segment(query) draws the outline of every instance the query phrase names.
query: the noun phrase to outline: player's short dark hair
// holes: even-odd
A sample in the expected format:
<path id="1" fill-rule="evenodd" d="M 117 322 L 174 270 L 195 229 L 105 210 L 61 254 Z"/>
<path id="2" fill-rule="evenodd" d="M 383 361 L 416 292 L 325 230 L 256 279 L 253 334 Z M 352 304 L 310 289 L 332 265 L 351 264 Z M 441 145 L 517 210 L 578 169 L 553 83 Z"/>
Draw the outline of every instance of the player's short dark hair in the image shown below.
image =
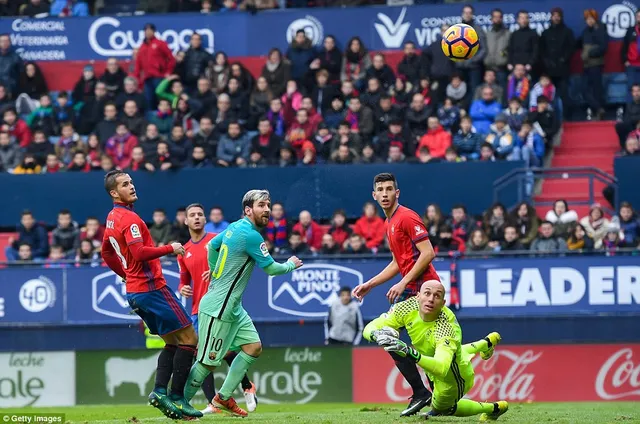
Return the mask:
<path id="1" fill-rule="evenodd" d="M 157 213 L 162 213 L 166 215 L 166 211 L 164 209 L 160 208 L 156 208 L 153 212 L 154 213 L 159 212 Z"/>
<path id="2" fill-rule="evenodd" d="M 342 286 L 339 291 L 339 295 L 340 294 L 344 292 L 346 292 L 350 294 L 351 292 L 351 288 L 347 286 Z"/>
<path id="3" fill-rule="evenodd" d="M 71 211 L 70 210 L 65 208 L 66 209 L 61 209 L 58 213 L 58 215 L 71 215 Z"/>
<path id="4" fill-rule="evenodd" d="M 377 174 L 374 178 L 373 183 L 374 189 L 376 185 L 376 184 L 385 182 L 389 181 L 393 182 L 394 188 L 397 189 L 398 185 L 397 186 L 397 181 L 394 175 L 390 173 L 379 173 L 381 174 Z"/>
<path id="5" fill-rule="evenodd" d="M 106 174 L 104 178 L 104 183 L 105 189 L 109 195 L 111 190 L 115 190 L 117 186 L 117 178 L 121 175 L 125 175 L 126 173 L 124 171 L 115 169 L 115 170 L 110 171 Z"/>
<path id="6" fill-rule="evenodd" d="M 186 207 L 186 211 L 188 214 L 188 211 L 192 208 L 198 208 L 202 209 L 203 213 L 204 213 L 205 210 L 203 205 L 199 203 L 192 203 Z"/>

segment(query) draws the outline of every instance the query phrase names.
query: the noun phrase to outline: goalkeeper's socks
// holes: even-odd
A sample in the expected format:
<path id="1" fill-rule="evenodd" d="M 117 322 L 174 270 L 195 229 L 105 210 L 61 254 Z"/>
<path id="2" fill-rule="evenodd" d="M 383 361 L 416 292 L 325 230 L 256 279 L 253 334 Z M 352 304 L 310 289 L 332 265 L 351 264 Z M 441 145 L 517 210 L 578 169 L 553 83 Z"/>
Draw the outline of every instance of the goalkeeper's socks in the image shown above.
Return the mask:
<path id="1" fill-rule="evenodd" d="M 465 417 L 477 415 L 484 413 L 491 414 L 497 409 L 497 403 L 493 403 L 477 402 L 472 400 L 466 399 L 462 399 L 458 401 L 456 409 L 453 415 L 459 417 Z"/>
<path id="2" fill-rule="evenodd" d="M 230 398 L 233 392 L 238 386 L 249 368 L 258 358 L 249 355 L 242 351 L 241 351 L 233 361 L 229 369 L 228 374 L 219 392 L 219 394 L 224 401 Z"/>
<path id="3" fill-rule="evenodd" d="M 200 362 L 196 362 L 192 367 L 189 374 L 187 382 L 184 388 L 184 397 L 189 403 L 200 388 L 207 377 L 212 375 L 211 371 Z M 205 393 L 205 394 L 210 401 L 215 395 L 215 393 L 210 400 L 209 398 L 209 394 Z"/>
<path id="4" fill-rule="evenodd" d="M 488 349 L 493 345 L 486 336 L 485 338 L 471 343 L 466 344 L 462 346 L 462 350 L 466 353 L 471 354 L 475 354 L 486 351 Z"/>
<path id="5" fill-rule="evenodd" d="M 212 403 L 212 401 L 216 394 L 215 389 L 214 376 L 211 372 L 204 380 L 202 384 L 202 390 L 205 395 L 207 399 L 208 403 Z M 187 386 L 185 386 L 185 397 L 187 390 Z"/>
<path id="6" fill-rule="evenodd" d="M 168 385 L 172 375 L 174 358 L 178 346 L 171 344 L 166 344 L 162 350 L 158 358 L 155 380 L 154 392 L 161 394 L 166 394 Z"/>
<path id="7" fill-rule="evenodd" d="M 424 398 L 431 397 L 423 382 L 422 378 L 418 370 L 415 362 L 410 357 L 403 357 L 395 353 L 389 353 L 394 360 L 396 366 L 407 382 L 408 382 L 412 389 L 414 398 Z"/>
<path id="8" fill-rule="evenodd" d="M 196 346 L 192 345 L 186 345 L 180 344 L 175 354 L 173 364 L 173 374 L 171 384 L 171 395 L 174 397 L 182 397 L 184 394 L 184 388 L 191 370 L 196 352 Z"/>

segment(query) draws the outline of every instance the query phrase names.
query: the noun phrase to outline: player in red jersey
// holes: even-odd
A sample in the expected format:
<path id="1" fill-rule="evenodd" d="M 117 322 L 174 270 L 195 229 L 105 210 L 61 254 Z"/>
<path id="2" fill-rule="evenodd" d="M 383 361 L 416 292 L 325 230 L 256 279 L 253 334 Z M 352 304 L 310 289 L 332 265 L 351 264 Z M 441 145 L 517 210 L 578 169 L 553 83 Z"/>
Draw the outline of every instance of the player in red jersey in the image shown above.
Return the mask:
<path id="1" fill-rule="evenodd" d="M 184 388 L 195 356 L 197 337 L 187 313 L 173 292 L 169 289 L 163 276 L 159 258 L 171 253 L 184 254 L 184 247 L 179 243 L 159 247 L 155 247 L 146 224 L 133 210 L 133 205 L 138 199 L 136 191 L 130 176 L 122 171 L 114 170 L 105 175 L 105 188 L 113 200 L 114 206 L 107 218 L 102 247 L 102 256 L 109 268 L 125 280 L 128 304 L 143 320 L 152 334 L 159 334 L 166 344 L 158 358 L 154 389 L 149 396 L 149 403 L 160 410 L 167 416 L 174 419 L 185 417 L 202 417 L 201 413 L 190 405 L 184 398 Z M 171 394 L 167 394 L 167 387 L 171 378 Z"/>
<path id="2" fill-rule="evenodd" d="M 207 292 L 211 276 L 209 268 L 207 247 L 210 240 L 215 237 L 216 233 L 207 233 L 204 229 L 206 222 L 204 207 L 200 204 L 191 204 L 186 209 L 186 225 L 189 229 L 190 239 L 184 246 L 185 254 L 178 257 L 178 263 L 180 270 L 180 284 L 178 288 L 183 297 L 192 297 L 192 312 L 191 319 L 196 332 L 198 331 L 198 312 L 200 300 Z M 206 408 L 200 412 L 207 414 L 222 412 L 219 408 L 213 406 L 212 401 L 215 395 L 213 372 L 202 383 L 202 389 L 209 402 Z M 255 411 L 257 404 L 257 400 L 255 387 L 246 374 L 241 383 L 249 412 Z M 229 352 L 224 359 L 230 367 L 237 354 L 236 352 Z"/>
<path id="3" fill-rule="evenodd" d="M 402 276 L 402 280 L 389 289 L 386 296 L 391 304 L 399 302 L 416 295 L 425 281 L 434 280 L 441 281 L 431 262 L 435 258 L 435 253 L 429 240 L 427 230 L 418 214 L 406 207 L 399 205 L 398 201 L 400 193 L 395 177 L 389 173 L 380 173 L 374 179 L 374 186 L 373 197 L 382 208 L 387 218 L 386 223 L 386 233 L 392 255 L 392 260 L 387 267 L 378 274 L 363 284 L 353 289 L 353 296 L 360 300 L 373 288 L 385 283 L 395 277 L 399 272 Z M 431 393 L 426 389 L 415 363 L 402 356 L 391 353 L 397 367 L 403 376 L 412 388 L 413 394 L 406 409 L 402 411 L 401 416 L 408 416 L 413 415 L 431 403 Z"/>

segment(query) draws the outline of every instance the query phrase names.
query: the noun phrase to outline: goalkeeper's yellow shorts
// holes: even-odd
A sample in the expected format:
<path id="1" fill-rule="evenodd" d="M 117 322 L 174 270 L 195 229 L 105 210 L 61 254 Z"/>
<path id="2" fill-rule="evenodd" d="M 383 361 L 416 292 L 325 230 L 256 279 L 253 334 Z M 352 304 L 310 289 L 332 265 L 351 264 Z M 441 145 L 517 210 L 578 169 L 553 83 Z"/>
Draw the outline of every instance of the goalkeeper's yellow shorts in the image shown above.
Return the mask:
<path id="1" fill-rule="evenodd" d="M 432 410 L 446 416 L 450 410 L 455 407 L 457 403 L 464 395 L 470 391 L 474 384 L 474 373 L 473 368 L 469 362 L 461 366 L 455 358 L 447 375 L 442 379 L 437 379 L 433 380 L 434 384 L 432 402 Z"/>

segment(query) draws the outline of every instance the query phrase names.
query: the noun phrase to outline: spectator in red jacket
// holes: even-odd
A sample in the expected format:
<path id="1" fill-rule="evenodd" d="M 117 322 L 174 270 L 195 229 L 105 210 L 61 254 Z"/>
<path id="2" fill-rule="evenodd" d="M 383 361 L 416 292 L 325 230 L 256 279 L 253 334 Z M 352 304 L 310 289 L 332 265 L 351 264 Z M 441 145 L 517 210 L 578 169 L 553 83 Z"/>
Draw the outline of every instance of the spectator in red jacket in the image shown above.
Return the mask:
<path id="1" fill-rule="evenodd" d="M 444 158 L 447 148 L 451 147 L 452 141 L 451 133 L 445 130 L 440 123 L 439 118 L 435 116 L 428 117 L 428 130 L 426 134 L 422 136 L 415 156 L 419 156 L 420 147 L 427 146 L 431 156 L 435 158 Z"/>
<path id="2" fill-rule="evenodd" d="M 124 170 L 130 166 L 132 159 L 133 148 L 138 145 L 138 139 L 130 133 L 125 123 L 118 123 L 116 129 L 116 134 L 110 138 L 108 140 L 105 146 L 105 152 L 113 161 L 116 167 Z"/>
<path id="3" fill-rule="evenodd" d="M 332 220 L 332 225 L 330 229 L 329 228 L 329 233 L 332 237 L 338 247 L 338 252 L 343 250 L 345 241 L 347 240 L 352 233 L 352 230 L 346 222 L 346 214 L 344 210 L 340 209 L 334 212 Z"/>
<path id="4" fill-rule="evenodd" d="M 322 238 L 324 234 L 322 227 L 313 220 L 310 212 L 305 210 L 299 213 L 299 221 L 293 228 L 293 232 L 297 232 L 301 234 L 303 243 L 305 243 L 310 247 L 312 251 L 317 251 L 321 249 L 322 243 Z"/>
<path id="5" fill-rule="evenodd" d="M 32 133 L 26 122 L 18 118 L 16 111 L 12 108 L 8 108 L 3 115 L 3 122 L 1 127 L 2 131 L 8 132 L 18 141 L 21 148 L 26 148 L 32 142 Z"/>
<path id="6" fill-rule="evenodd" d="M 162 80 L 172 74 L 176 65 L 176 61 L 166 42 L 159 39 L 155 36 L 156 28 L 154 24 L 149 23 L 144 26 L 145 40 L 140 46 L 135 61 L 134 76 L 144 85 L 144 92 L 148 107 L 152 110 L 157 108 L 155 90 Z"/>
<path id="7" fill-rule="evenodd" d="M 385 234 L 385 228 L 384 220 L 378 216 L 376 207 L 372 202 L 368 202 L 364 205 L 363 212 L 363 216 L 357 220 L 353 229 L 354 233 L 358 234 L 364 238 L 365 240 L 366 247 L 370 249 L 377 249 L 382 245 Z"/>

